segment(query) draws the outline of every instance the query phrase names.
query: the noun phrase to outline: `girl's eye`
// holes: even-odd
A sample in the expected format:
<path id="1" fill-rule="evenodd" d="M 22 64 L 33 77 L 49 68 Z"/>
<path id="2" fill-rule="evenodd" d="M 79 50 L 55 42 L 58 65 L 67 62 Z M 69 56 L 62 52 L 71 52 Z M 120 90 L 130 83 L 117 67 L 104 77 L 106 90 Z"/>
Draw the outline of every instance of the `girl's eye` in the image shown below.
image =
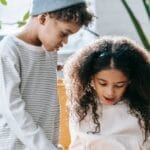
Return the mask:
<path id="1" fill-rule="evenodd" d="M 115 87 L 117 88 L 121 88 L 125 86 L 127 84 L 116 84 Z"/>
<path id="2" fill-rule="evenodd" d="M 106 86 L 108 84 L 104 83 L 98 83 L 102 86 Z"/>

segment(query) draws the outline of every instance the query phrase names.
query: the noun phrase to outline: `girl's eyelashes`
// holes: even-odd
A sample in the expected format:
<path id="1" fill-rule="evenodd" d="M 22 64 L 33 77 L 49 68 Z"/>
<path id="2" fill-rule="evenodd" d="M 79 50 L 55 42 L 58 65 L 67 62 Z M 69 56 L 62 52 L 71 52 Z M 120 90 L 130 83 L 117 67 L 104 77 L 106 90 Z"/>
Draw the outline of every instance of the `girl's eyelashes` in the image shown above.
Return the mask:
<path id="1" fill-rule="evenodd" d="M 130 82 L 128 80 L 127 82 L 119 83 L 115 84 L 115 86 L 119 88 L 127 86 Z"/>
<path id="2" fill-rule="evenodd" d="M 103 83 L 99 82 L 99 85 L 104 86 L 108 85 L 106 84 L 108 83 Z"/>
<path id="3" fill-rule="evenodd" d="M 121 83 L 119 84 L 113 85 L 117 88 L 121 88 L 127 85 L 125 83 Z"/>
<path id="4" fill-rule="evenodd" d="M 121 88 L 127 85 L 127 83 L 120 83 L 112 85 L 117 88 Z M 103 83 L 99 82 L 99 85 L 103 86 L 107 86 L 107 83 Z"/>

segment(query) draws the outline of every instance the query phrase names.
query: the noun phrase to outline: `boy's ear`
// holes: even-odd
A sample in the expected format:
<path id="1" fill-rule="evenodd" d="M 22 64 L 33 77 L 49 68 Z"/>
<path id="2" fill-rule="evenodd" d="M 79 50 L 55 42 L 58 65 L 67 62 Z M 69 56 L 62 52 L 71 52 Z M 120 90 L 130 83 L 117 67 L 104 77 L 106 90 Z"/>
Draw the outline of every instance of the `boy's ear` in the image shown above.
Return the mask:
<path id="1" fill-rule="evenodd" d="M 44 14 L 40 14 L 42 15 L 38 15 L 38 20 L 40 24 L 44 25 L 46 20 L 46 16 L 48 15 Z"/>

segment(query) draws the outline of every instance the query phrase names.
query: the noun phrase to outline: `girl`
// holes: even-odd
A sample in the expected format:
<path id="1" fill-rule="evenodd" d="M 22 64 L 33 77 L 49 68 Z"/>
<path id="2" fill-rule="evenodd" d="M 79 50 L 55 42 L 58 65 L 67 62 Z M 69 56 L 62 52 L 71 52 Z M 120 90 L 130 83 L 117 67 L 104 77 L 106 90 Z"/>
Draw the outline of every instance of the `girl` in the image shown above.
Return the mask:
<path id="1" fill-rule="evenodd" d="M 69 120 L 71 139 L 70 150 L 146 150 L 150 149 L 149 137 L 150 129 L 150 78 L 150 58 L 148 52 L 130 40 L 124 37 L 104 37 L 99 39 L 87 48 L 77 52 L 77 53 L 68 60 L 64 67 L 65 83 L 69 100 L 70 122 Z"/>

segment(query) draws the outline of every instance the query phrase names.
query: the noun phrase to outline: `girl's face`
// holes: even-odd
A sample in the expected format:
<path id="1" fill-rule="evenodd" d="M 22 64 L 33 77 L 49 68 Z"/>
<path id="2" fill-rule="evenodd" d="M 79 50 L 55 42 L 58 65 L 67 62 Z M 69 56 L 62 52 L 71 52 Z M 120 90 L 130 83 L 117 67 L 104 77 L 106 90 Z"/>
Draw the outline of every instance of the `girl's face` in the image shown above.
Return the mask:
<path id="1" fill-rule="evenodd" d="M 126 89 L 129 82 L 127 77 L 126 77 L 124 73 L 119 70 L 115 69 L 106 69 L 99 72 L 92 77 L 92 82 L 91 84 L 95 90 L 97 94 L 97 95 L 100 100 L 102 104 L 111 105 L 115 104 L 119 101 L 120 101 Z"/>

